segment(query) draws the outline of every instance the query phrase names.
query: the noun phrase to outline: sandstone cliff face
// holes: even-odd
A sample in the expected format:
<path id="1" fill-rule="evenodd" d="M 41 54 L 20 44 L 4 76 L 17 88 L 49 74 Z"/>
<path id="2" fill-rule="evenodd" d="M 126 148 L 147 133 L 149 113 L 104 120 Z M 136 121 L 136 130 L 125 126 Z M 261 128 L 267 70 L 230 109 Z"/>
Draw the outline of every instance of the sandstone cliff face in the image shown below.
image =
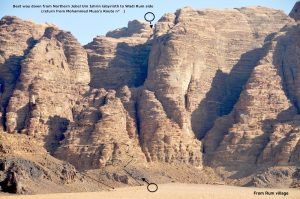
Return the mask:
<path id="1" fill-rule="evenodd" d="M 36 42 L 43 34 L 46 27 L 45 25 L 37 25 L 32 22 L 28 21 L 24 21 L 15 17 L 7 17 L 2 18 L 0 22 L 0 43 L 1 41 L 0 50 L 0 118 L 1 120 L 0 129 L 4 128 L 6 131 L 5 117 L 7 110 L 7 106 L 10 98 L 15 88 L 15 86 L 21 72 L 21 62 L 24 58 L 29 52 Z"/>
<path id="2" fill-rule="evenodd" d="M 207 134 L 204 140 L 204 144 L 207 160 L 214 165 L 240 166 L 251 165 L 299 165 L 299 128 L 298 87 L 298 75 L 297 71 L 299 66 L 298 60 L 299 36 L 299 27 L 298 22 L 291 22 L 275 35 L 271 41 L 265 43 L 264 51 L 265 55 L 259 62 L 252 73 L 236 105 L 230 114 L 217 120 L 213 128 Z"/>
<path id="3" fill-rule="evenodd" d="M 157 23 L 151 51 L 149 59 L 148 74 L 139 104 L 141 127 L 141 135 L 143 150 L 150 160 L 163 159 L 180 159 L 184 162 L 201 162 L 199 155 L 200 143 L 194 138 L 194 134 L 199 138 L 203 138 L 218 117 L 229 113 L 236 102 L 256 63 L 262 55 L 262 46 L 267 36 L 283 27 L 290 20 L 284 13 L 264 8 L 253 8 L 231 9 L 220 12 L 213 10 L 194 10 L 190 8 L 185 8 L 177 11 L 174 15 L 170 14 L 166 15 Z"/>
<path id="4" fill-rule="evenodd" d="M 141 22 L 137 20 L 133 20 L 128 22 L 128 27 L 125 27 L 120 29 L 112 30 L 114 31 L 109 31 L 106 35 L 106 37 L 118 38 L 129 37 L 139 37 L 148 39 L 151 34 L 152 36 L 152 32 L 153 32 L 149 25 L 146 23 Z"/>
<path id="5" fill-rule="evenodd" d="M 147 75 L 147 66 L 148 58 L 150 50 L 150 46 L 146 38 L 137 37 L 129 38 L 121 38 L 117 39 L 103 36 L 98 36 L 90 43 L 85 46 L 88 56 L 89 64 L 91 72 L 91 79 L 90 86 L 96 88 L 101 88 L 116 89 L 126 85 L 132 87 L 136 87 L 141 86 L 144 82 Z"/>
<path id="6" fill-rule="evenodd" d="M 135 20 L 128 23 L 128 28 L 125 28 L 109 32 L 106 36 L 98 36 L 90 43 L 85 46 L 85 48 L 88 54 L 88 59 L 91 72 L 91 81 L 90 86 L 96 88 L 116 89 L 126 85 L 130 87 L 137 87 L 143 85 L 144 82 L 147 75 L 148 58 L 151 46 L 148 40 L 152 33 L 152 29 L 146 24 Z"/>
<path id="7" fill-rule="evenodd" d="M 133 164 L 145 163 L 145 157 L 139 145 L 135 116 L 135 110 L 133 102 L 134 94 L 126 86 L 119 91 L 119 97 L 116 96 L 116 91 L 112 90 L 98 89 L 93 89 L 90 95 L 77 101 L 73 111 L 75 118 L 69 129 L 65 134 L 65 139 L 56 153 L 56 157 L 67 160 L 80 169 L 95 169 L 110 165 L 117 166 L 124 166 L 131 161 Z"/>
<path id="8" fill-rule="evenodd" d="M 128 27 L 120 30 L 113 31 L 107 34 L 107 37 L 101 36 L 96 37 L 92 42 L 85 46 L 88 56 L 88 61 L 91 73 L 90 91 L 86 93 L 83 97 L 77 100 L 73 110 L 74 121 L 73 121 L 65 134 L 65 139 L 56 153 L 57 157 L 67 160 L 81 169 L 97 168 L 112 165 L 116 166 L 124 165 L 133 159 L 136 164 L 146 162 L 145 156 L 142 152 L 139 144 L 136 107 L 136 101 L 138 89 L 130 89 L 127 87 L 137 87 L 143 84 L 147 74 L 147 64 L 149 52 L 151 47 L 148 41 L 152 31 L 148 25 L 135 21 L 133 21 L 128 23 Z"/>
<path id="9" fill-rule="evenodd" d="M 299 99 L 299 46 L 298 3 L 289 16 L 280 11 L 261 7 L 219 10 L 195 10 L 191 8 L 183 8 L 172 14 L 166 14 L 159 21 L 153 30 L 146 24 L 136 21 L 129 22 L 128 27 L 111 31 L 105 36 L 98 36 L 83 48 L 70 33 L 49 25 L 38 25 L 12 17 L 6 17 L 1 20 L 0 28 L 0 72 L 2 115 L 3 130 L 9 133 L 22 133 L 31 137 L 57 158 L 68 161 L 81 170 L 102 168 L 109 166 L 124 166 L 130 161 L 136 165 L 144 165 L 148 162 L 181 163 L 200 167 L 204 164 L 212 167 L 237 165 L 237 171 L 241 166 L 298 165 L 300 156 L 299 135 Z"/>
<path id="10" fill-rule="evenodd" d="M 61 134 L 68 122 L 73 120 L 71 109 L 77 96 L 84 93 L 90 80 L 90 76 L 87 61 L 87 56 L 85 51 L 71 34 L 60 30 L 55 27 L 46 27 L 39 39 L 35 40 L 35 43 L 27 53 L 26 56 L 21 57 L 18 64 L 20 74 L 14 79 L 15 83 L 15 88 L 9 100 L 8 105 L 5 109 L 5 119 L 4 124 L 8 133 L 21 132 L 36 137 L 41 140 L 41 144 L 45 144 L 47 149 L 52 151 L 56 144 L 52 142 L 58 137 L 62 137 Z M 4 92 L 8 89 L 9 83 L 4 82 Z M 29 28 L 23 25 L 20 29 L 30 31 Z M 38 26 L 31 28 L 39 30 Z M 29 39 L 34 39 L 32 35 Z M 7 74 L 3 74 L 5 78 Z M 13 72 L 12 75 L 17 75 Z"/>

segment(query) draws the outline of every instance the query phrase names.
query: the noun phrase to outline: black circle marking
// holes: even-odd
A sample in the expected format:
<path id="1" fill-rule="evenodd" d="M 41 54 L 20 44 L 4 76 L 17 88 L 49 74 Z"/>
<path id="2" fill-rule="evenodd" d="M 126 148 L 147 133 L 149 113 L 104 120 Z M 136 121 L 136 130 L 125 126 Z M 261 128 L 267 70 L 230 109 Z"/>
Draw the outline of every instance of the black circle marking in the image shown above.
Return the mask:
<path id="1" fill-rule="evenodd" d="M 147 189 L 149 192 L 153 192 L 152 193 L 157 191 L 158 189 L 158 185 L 154 183 L 150 183 L 147 185 Z M 153 186 L 152 188 L 150 187 Z"/>
<path id="2" fill-rule="evenodd" d="M 144 18 L 146 21 L 151 23 L 155 18 L 155 17 L 154 13 L 150 12 L 147 12 L 144 16 Z"/>

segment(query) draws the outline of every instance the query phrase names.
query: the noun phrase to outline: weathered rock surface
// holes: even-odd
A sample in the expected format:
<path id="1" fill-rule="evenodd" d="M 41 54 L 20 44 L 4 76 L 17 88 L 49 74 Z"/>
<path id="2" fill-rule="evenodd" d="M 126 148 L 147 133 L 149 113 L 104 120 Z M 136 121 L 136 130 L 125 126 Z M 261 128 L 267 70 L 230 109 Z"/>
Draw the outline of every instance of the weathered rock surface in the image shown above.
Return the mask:
<path id="1" fill-rule="evenodd" d="M 84 174 L 78 172 L 74 167 L 74 166 L 64 161 L 59 160 L 53 157 L 40 145 L 39 140 L 37 140 L 31 136 L 20 134 L 6 134 L 0 134 L 0 190 L 4 192 L 23 194 L 48 193 L 59 192 L 69 192 L 89 190 L 91 191 L 102 190 L 106 188 L 97 182 L 89 178 Z"/>
<path id="2" fill-rule="evenodd" d="M 0 129 L 4 128 L 6 131 L 5 117 L 7 110 L 6 110 L 11 96 L 14 91 L 16 83 L 18 79 L 21 72 L 21 62 L 29 52 L 39 38 L 43 35 L 46 25 L 37 25 L 32 22 L 28 21 L 24 21 L 15 17 L 6 16 L 1 19 L 0 24 L 0 85 L 0 121 L 1 119 Z"/>
<path id="3" fill-rule="evenodd" d="M 247 165 L 299 165 L 299 152 L 300 147 L 299 142 L 300 136 L 299 131 L 300 127 L 299 112 L 299 85 L 299 75 L 297 71 L 299 67 L 298 54 L 297 48 L 299 48 L 299 33 L 300 31 L 298 23 L 292 22 L 275 35 L 271 41 L 265 43 L 265 56 L 259 61 L 238 100 L 230 114 L 217 120 L 214 126 L 207 134 L 204 140 L 204 145 L 207 160 L 214 165 L 226 165 L 232 167 L 239 167 Z"/>
<path id="4" fill-rule="evenodd" d="M 88 54 L 88 59 L 91 72 L 91 79 L 90 86 L 96 88 L 116 89 L 126 85 L 130 87 L 137 87 L 143 85 L 147 74 L 148 59 L 151 47 L 148 40 L 152 32 L 148 24 L 144 24 L 137 21 L 129 22 L 129 24 L 125 31 L 118 30 L 108 33 L 106 37 L 102 36 L 97 37 L 90 43 L 84 46 Z M 116 33 L 120 36 L 115 36 Z"/>
<path id="5" fill-rule="evenodd" d="M 68 123 L 73 120 L 72 111 L 72 107 L 76 99 L 79 95 L 84 93 L 88 88 L 90 77 L 86 53 L 74 37 L 70 33 L 62 31 L 55 27 L 47 27 L 42 37 L 36 41 L 36 43 L 22 61 L 20 66 L 21 72 L 12 95 L 6 108 L 6 114 L 5 123 L 6 129 L 9 133 L 20 132 L 35 136 L 41 140 L 41 144 L 45 143 L 45 147 L 51 152 L 56 148 L 57 140 L 62 139 L 61 133 L 66 130 Z"/>
<path id="6" fill-rule="evenodd" d="M 64 134 L 65 138 L 60 147 L 55 154 L 59 158 L 67 160 L 73 164 L 79 169 L 85 169 L 98 168 L 110 165 L 124 165 L 133 159 L 137 163 L 145 163 L 146 159 L 141 150 L 138 135 L 136 101 L 138 89 L 134 88 L 130 89 L 127 87 L 137 87 L 143 84 L 146 77 L 148 56 L 151 47 L 148 40 L 152 31 L 148 26 L 137 21 L 129 22 L 128 27 L 122 30 L 118 30 L 108 33 L 108 37 L 96 37 L 94 41 L 85 46 L 88 56 L 88 60 L 91 72 L 91 90 L 85 95 L 77 101 L 73 109 L 73 115 L 74 121 L 70 123 L 70 126 Z"/>
<path id="7" fill-rule="evenodd" d="M 130 161 L 134 160 L 135 164 L 140 163 L 145 163 L 145 157 L 140 148 L 138 138 L 136 123 L 134 116 L 136 116 L 134 104 L 132 104 L 134 96 L 126 86 L 120 92 L 120 98 L 117 97 L 115 90 L 93 89 L 88 97 L 79 100 L 73 110 L 74 118 L 74 123 L 71 123 L 70 127 L 66 133 L 62 145 L 55 154 L 58 158 L 67 160 L 77 167 L 79 169 L 95 169 L 110 165 L 119 166 L 119 165 L 124 166 Z"/>
<path id="8" fill-rule="evenodd" d="M 218 117 L 229 113 L 236 102 L 256 63 L 262 55 L 262 46 L 267 36 L 283 27 L 290 20 L 284 13 L 266 8 L 258 7 L 254 8 L 228 9 L 221 12 L 214 10 L 194 10 L 190 8 L 185 8 L 177 11 L 174 15 L 170 14 L 166 15 L 157 23 L 151 51 L 149 59 L 148 74 L 139 104 L 141 127 L 141 135 L 143 150 L 149 160 L 158 160 L 182 159 L 182 162 L 201 163 L 199 156 L 200 143 L 194 137 L 194 133 L 199 138 L 203 138 L 207 131 L 211 128 Z M 178 155 L 178 159 L 173 157 Z"/>
<path id="9" fill-rule="evenodd" d="M 123 27 L 125 28 L 118 29 L 111 31 L 109 31 L 106 35 L 106 37 L 118 38 L 127 37 L 139 37 L 148 39 L 152 34 L 153 32 L 148 23 L 144 23 L 137 20 L 133 20 L 128 22 L 128 27 Z"/>
<path id="10" fill-rule="evenodd" d="M 254 176 L 251 182 L 252 184 L 250 185 L 253 185 L 257 187 L 264 187 L 279 188 L 284 186 L 288 187 L 299 188 L 300 183 L 300 179 L 299 176 L 300 172 L 299 168 L 291 167 L 271 167 L 265 171 L 257 174 Z"/>
<path id="11" fill-rule="evenodd" d="M 169 163 L 178 162 L 190 164 L 197 166 L 201 166 L 202 162 L 201 149 L 201 145 L 200 141 L 196 140 L 194 134 L 186 127 L 182 128 L 176 123 L 168 118 L 161 103 L 155 98 L 155 93 L 147 90 L 144 90 L 141 95 L 139 104 L 140 128 L 142 144 L 142 148 L 146 156 L 148 161 L 152 162 L 153 161 L 167 162 Z"/>
<path id="12" fill-rule="evenodd" d="M 251 169 L 262 169 L 274 166 L 299 166 L 300 160 L 299 130 L 300 126 L 299 112 L 300 102 L 299 50 L 300 46 L 298 12 L 300 4 L 297 3 L 288 17 L 281 11 L 262 7 L 216 10 L 211 9 L 197 10 L 188 7 L 163 16 L 152 30 L 147 23 L 132 21 L 128 23 L 128 27 L 111 31 L 105 36 L 98 36 L 83 48 L 72 35 L 52 25 L 39 25 L 12 17 L 3 17 L 0 22 L 0 77 L 1 125 L 0 132 L 19 133 L 27 135 L 38 148 L 40 144 L 55 157 L 70 162 L 79 170 L 104 169 L 114 167 L 121 168 L 128 164 L 146 166 L 148 161 L 154 164 L 169 163 L 176 165 L 184 164 L 201 168 L 204 164 L 211 167 L 229 167 L 237 172 L 238 179 L 254 174 Z M 275 173 L 264 169 L 264 174 L 252 179 L 252 184 L 273 185 L 273 181 L 259 182 L 264 176 L 281 175 L 285 173 L 284 169 Z M 116 173 L 110 178 L 121 183 L 132 183 L 126 172 Z M 10 148 L 6 143 L 5 147 L 0 145 L 0 154 L 11 154 L 17 148 Z M 19 189 L 14 180 L 13 174 L 9 174 L 4 184 L 14 183 L 14 189 Z M 287 176 L 287 187 L 292 185 L 290 172 Z M 242 168 L 251 168 L 244 174 Z"/>

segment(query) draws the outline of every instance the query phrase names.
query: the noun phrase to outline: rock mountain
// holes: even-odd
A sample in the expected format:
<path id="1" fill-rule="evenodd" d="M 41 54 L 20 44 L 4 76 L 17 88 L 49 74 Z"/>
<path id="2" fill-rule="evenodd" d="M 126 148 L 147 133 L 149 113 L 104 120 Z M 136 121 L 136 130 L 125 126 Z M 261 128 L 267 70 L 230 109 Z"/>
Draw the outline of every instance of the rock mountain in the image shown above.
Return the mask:
<path id="1" fill-rule="evenodd" d="M 130 158 L 134 158 L 134 166 L 141 168 L 151 165 L 170 165 L 175 167 L 187 165 L 200 171 L 211 167 L 225 182 L 240 185 L 273 186 L 277 176 L 285 177 L 281 186 L 300 186 L 300 132 L 300 7 L 300 3 L 296 3 L 289 16 L 281 11 L 263 7 L 254 7 L 218 10 L 211 9 L 197 10 L 187 7 L 165 15 L 159 20 L 152 30 L 149 25 L 135 20 L 128 23 L 128 27 L 108 32 L 106 36 L 98 36 L 85 46 L 81 46 L 71 33 L 64 31 L 53 25 L 45 24 L 41 25 L 14 17 L 4 16 L 0 22 L 0 155 L 4 157 L 0 166 L 0 174 L 5 182 L 11 173 L 24 177 L 28 167 L 38 167 L 45 171 L 50 168 L 40 160 L 29 158 L 37 155 L 37 150 L 44 155 L 50 154 L 52 166 L 58 171 L 53 176 L 60 172 L 67 174 L 59 179 L 69 181 L 80 177 L 77 171 L 101 170 L 126 164 Z M 7 167 L 13 161 L 15 166 Z M 27 189 L 23 187 L 19 192 Z"/>

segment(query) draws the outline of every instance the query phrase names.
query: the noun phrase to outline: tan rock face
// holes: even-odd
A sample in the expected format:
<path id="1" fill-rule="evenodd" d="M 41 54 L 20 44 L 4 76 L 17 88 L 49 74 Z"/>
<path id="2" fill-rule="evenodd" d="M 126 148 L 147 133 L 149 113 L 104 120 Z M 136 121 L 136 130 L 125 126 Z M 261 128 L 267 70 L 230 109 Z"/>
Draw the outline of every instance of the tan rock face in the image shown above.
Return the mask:
<path id="1" fill-rule="evenodd" d="M 17 80 L 21 72 L 21 62 L 24 58 L 30 51 L 33 47 L 39 38 L 41 38 L 43 34 L 46 27 L 45 25 L 38 25 L 28 21 L 24 21 L 19 19 L 15 17 L 11 17 L 7 16 L 2 18 L 0 22 L 0 43 L 1 41 L 0 50 L 0 113 L 0 117 L 1 121 L 0 128 L 6 128 L 5 123 L 6 108 L 9 102 L 9 99 L 14 91 Z"/>
<path id="2" fill-rule="evenodd" d="M 147 159 L 178 159 L 182 158 L 184 163 L 188 159 L 199 159 L 200 143 L 194 138 L 194 134 L 201 139 L 213 125 L 215 120 L 220 116 L 228 114 L 236 102 L 256 63 L 260 58 L 262 54 L 261 46 L 268 35 L 278 30 L 291 20 L 283 13 L 269 9 L 258 7 L 254 8 L 231 9 L 220 12 L 215 10 L 194 10 L 190 8 L 185 8 L 177 11 L 174 15 L 168 14 L 161 19 L 156 26 L 151 52 L 149 59 L 148 74 L 139 104 L 143 151 L 149 154 Z M 179 155 L 181 158 L 174 158 L 174 151 L 184 151 L 185 155 Z M 184 150 L 179 150 L 179 142 Z"/>
<path id="3" fill-rule="evenodd" d="M 11 133 L 22 133 L 30 135 L 56 157 L 68 161 L 81 170 L 100 168 L 110 165 L 123 165 L 133 158 L 135 164 L 145 164 L 151 162 L 182 163 L 201 167 L 204 163 L 211 166 L 238 165 L 299 164 L 300 151 L 298 131 L 300 94 L 298 88 L 299 26 L 297 22 L 298 3 L 288 17 L 281 11 L 260 7 L 219 10 L 195 10 L 191 8 L 183 8 L 172 14 L 166 14 L 159 21 L 153 30 L 146 24 L 136 21 L 129 22 L 128 27 L 109 32 L 106 36 L 99 36 L 83 48 L 70 33 L 49 25 L 38 25 L 12 17 L 4 17 L 0 23 L 0 45 L 1 123 L 4 131 Z"/>
<path id="4" fill-rule="evenodd" d="M 52 141 L 61 139 L 61 134 L 67 126 L 69 122 L 73 120 L 72 111 L 72 107 L 77 97 L 85 92 L 90 79 L 89 69 L 87 63 L 87 55 L 85 51 L 71 34 L 60 30 L 55 27 L 47 27 L 44 31 L 43 36 L 36 41 L 26 56 L 22 57 L 19 68 L 22 71 L 19 76 L 13 93 L 5 110 L 6 115 L 5 122 L 6 129 L 9 133 L 16 132 L 20 132 L 34 136 L 41 140 L 41 144 L 45 143 L 45 147 L 51 151 L 55 149 L 57 143 Z M 27 26 L 22 28 L 26 30 Z"/>
<path id="5" fill-rule="evenodd" d="M 149 38 L 152 34 L 152 30 L 149 25 L 149 24 L 141 22 L 137 20 L 133 20 L 128 22 L 128 27 L 123 28 L 110 31 L 106 34 L 106 37 L 118 38 L 127 37 L 134 37 Z"/>
<path id="6" fill-rule="evenodd" d="M 160 101 L 156 99 L 154 92 L 144 90 L 141 95 L 139 104 L 140 128 L 143 152 L 145 153 L 147 160 L 151 162 L 154 161 L 166 162 L 170 163 L 177 162 L 191 164 L 199 167 L 202 163 L 201 149 L 201 145 L 200 141 L 196 140 L 194 134 L 186 127 L 181 127 L 176 123 L 169 118 L 168 118 Z"/>
<path id="7" fill-rule="evenodd" d="M 213 165 L 242 166 L 243 165 L 275 165 L 299 165 L 299 131 L 298 86 L 298 73 L 296 72 L 299 65 L 296 56 L 300 53 L 296 50 L 299 43 L 299 24 L 291 23 L 286 26 L 270 41 L 266 43 L 264 48 L 265 56 L 259 62 L 258 66 L 256 66 L 248 82 L 232 112 L 228 116 L 218 119 L 213 127 L 207 134 L 204 140 L 204 145 L 207 161 Z"/>
<path id="8" fill-rule="evenodd" d="M 276 45 L 275 50 L 272 55 L 273 59 L 273 63 L 277 68 L 278 72 L 281 76 L 285 93 L 291 103 L 292 103 L 296 113 L 293 115 L 287 111 L 279 113 L 278 117 L 280 122 L 277 122 L 273 133 L 270 137 L 270 141 L 263 153 L 270 153 L 270 156 L 275 157 L 270 159 L 264 154 L 263 158 L 267 158 L 267 160 L 264 159 L 260 162 L 267 161 L 275 161 L 276 163 L 284 165 L 289 164 L 294 164 L 299 165 L 300 156 L 299 129 L 300 122 L 299 121 L 299 73 L 298 71 L 300 66 L 298 58 L 299 56 L 300 39 L 299 34 L 300 30 L 298 21 L 297 23 L 291 23 L 281 30 L 274 39 Z M 294 8 L 300 5 L 297 3 Z"/>
<path id="9" fill-rule="evenodd" d="M 80 169 L 86 169 L 97 168 L 112 165 L 116 166 L 121 165 L 126 165 L 129 161 L 134 160 L 135 163 L 145 163 L 145 157 L 140 148 L 137 135 L 135 118 L 131 116 L 136 114 L 134 112 L 134 107 L 131 107 L 132 94 L 126 86 L 120 92 L 121 98 L 116 97 L 116 92 L 112 90 L 106 91 L 103 89 L 94 89 L 89 96 L 78 101 L 73 109 L 75 118 L 74 122 L 65 134 L 66 137 L 62 144 L 56 153 L 56 157 L 67 160 Z"/>
<path id="10" fill-rule="evenodd" d="M 157 94 L 158 99 L 166 106 L 167 115 L 182 127 L 184 123 L 192 123 L 192 127 L 197 136 L 201 138 L 206 131 L 210 128 L 215 118 L 228 113 L 237 99 L 243 85 L 247 80 L 261 53 L 259 49 L 263 43 L 264 38 L 270 33 L 277 31 L 289 20 L 284 14 L 262 8 L 256 8 L 255 12 L 251 9 L 230 10 L 219 13 L 213 10 L 199 11 L 187 8 L 176 12 L 175 26 L 167 34 L 157 38 L 154 42 L 152 49 L 152 53 L 149 59 L 149 71 L 146 83 L 146 88 L 150 90 L 158 90 Z M 255 13 L 264 19 L 260 19 L 267 22 L 265 24 L 255 24 Z M 185 121 L 186 115 L 191 115 L 192 122 Z M 222 15 L 216 19 L 214 17 L 217 13 Z M 267 23 L 277 25 L 267 26 Z M 159 53 L 161 59 L 157 59 Z M 160 22 L 157 26 L 161 28 Z M 278 25 L 276 21 L 281 21 Z"/>
<path id="11" fill-rule="evenodd" d="M 144 82 L 147 75 L 147 66 L 148 58 L 151 46 L 147 41 L 147 38 L 135 37 L 127 37 L 118 39 L 109 37 L 98 36 L 90 43 L 85 46 L 85 48 L 88 54 L 88 59 L 91 72 L 91 79 L 90 86 L 96 88 L 103 88 L 116 89 L 126 85 L 132 87 L 141 86 Z"/>

